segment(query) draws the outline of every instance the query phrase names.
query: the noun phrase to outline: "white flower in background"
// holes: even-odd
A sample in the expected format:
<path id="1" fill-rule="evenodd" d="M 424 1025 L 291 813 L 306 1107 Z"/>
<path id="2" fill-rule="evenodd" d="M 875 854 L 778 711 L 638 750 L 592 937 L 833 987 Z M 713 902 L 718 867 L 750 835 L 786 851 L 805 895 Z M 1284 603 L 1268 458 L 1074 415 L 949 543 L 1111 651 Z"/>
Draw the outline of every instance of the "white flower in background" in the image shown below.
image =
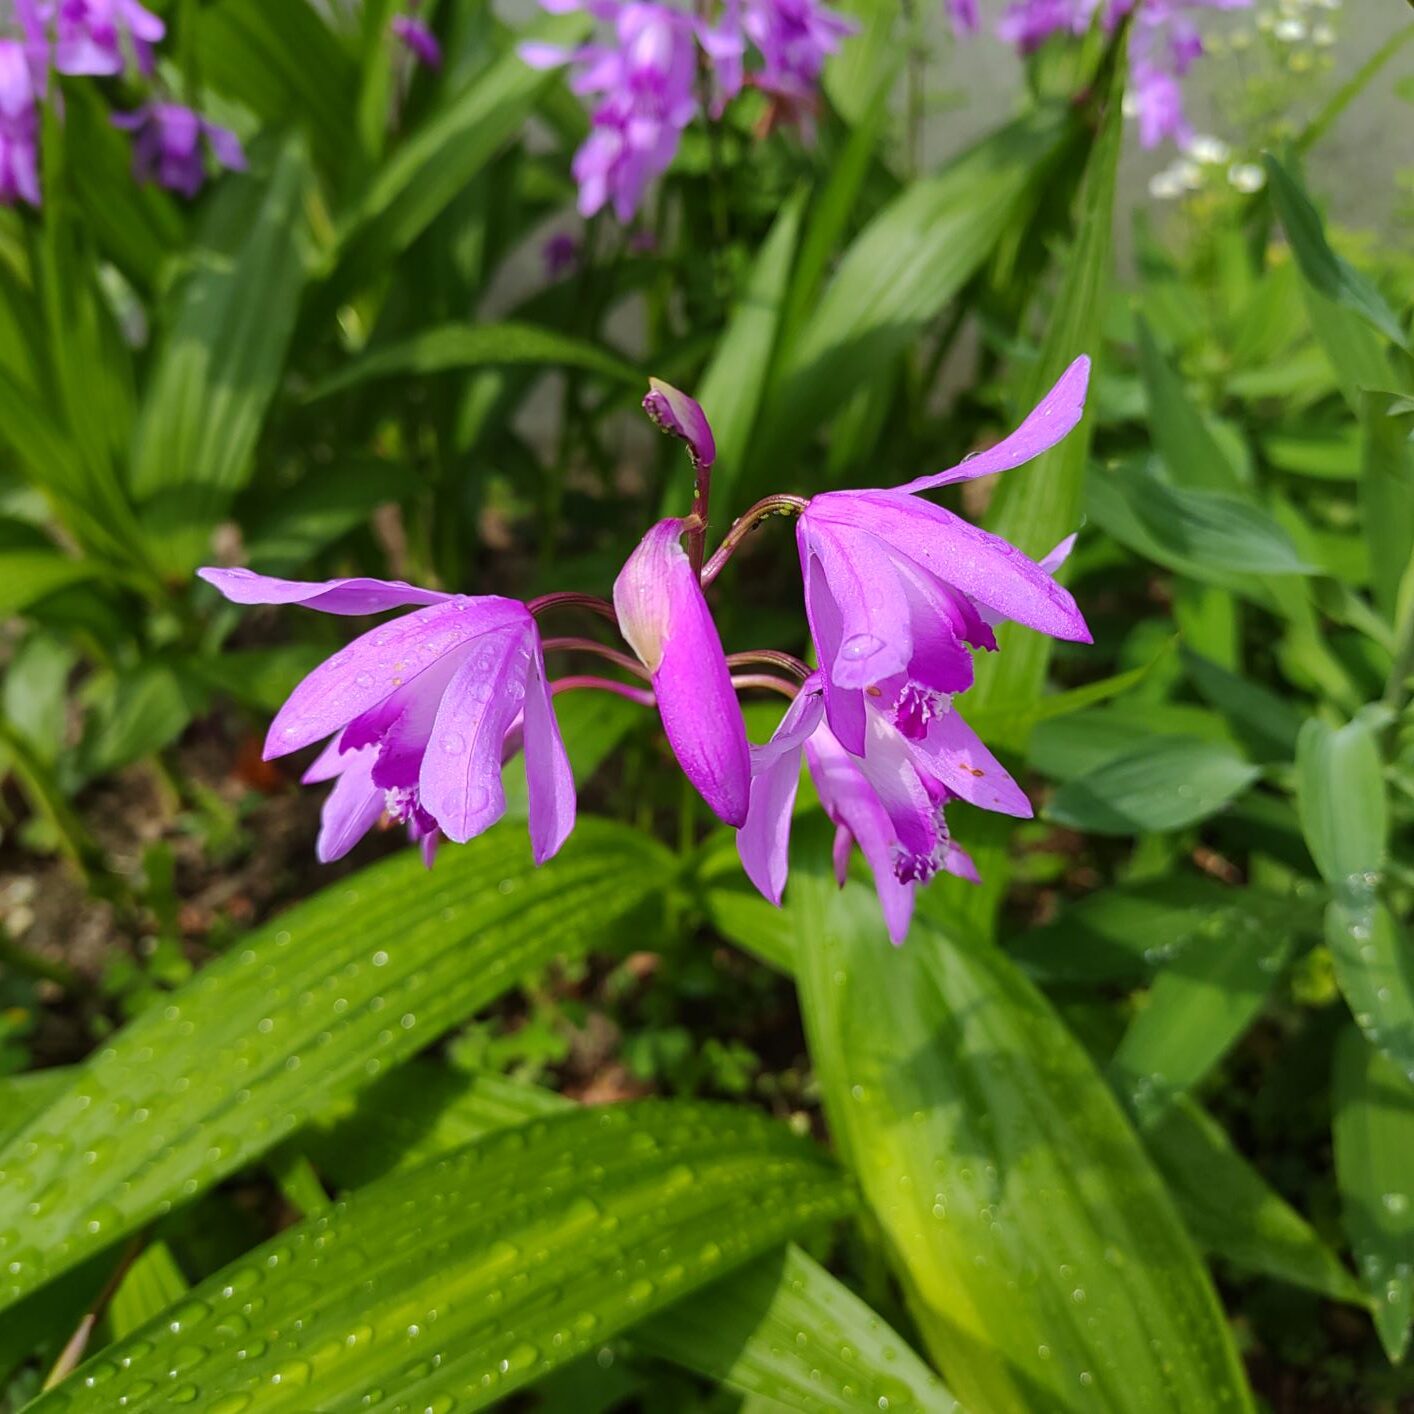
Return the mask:
<path id="1" fill-rule="evenodd" d="M 1164 169 L 1150 177 L 1148 187 L 1150 195 L 1157 200 L 1172 200 L 1182 197 L 1185 193 L 1185 187 L 1173 169 Z"/>
<path id="2" fill-rule="evenodd" d="M 1330 24 L 1322 22 L 1315 25 L 1312 30 L 1312 40 L 1318 47 L 1329 47 L 1336 42 L 1336 32 Z"/>
<path id="3" fill-rule="evenodd" d="M 1274 27 L 1273 32 L 1276 38 L 1285 43 L 1299 43 L 1307 37 L 1308 31 L 1306 24 L 1302 19 L 1294 17 L 1286 17 L 1277 21 Z"/>
<path id="4" fill-rule="evenodd" d="M 1262 189 L 1266 181 L 1266 174 L 1262 167 L 1254 163 L 1238 162 L 1229 167 L 1227 177 L 1231 186 L 1243 193 L 1254 193 Z"/>
<path id="5" fill-rule="evenodd" d="M 1203 164 L 1219 165 L 1229 162 L 1231 155 L 1231 150 L 1228 144 L 1216 136 L 1201 134 L 1196 134 L 1189 140 L 1184 149 L 1187 156 L 1195 162 Z"/>

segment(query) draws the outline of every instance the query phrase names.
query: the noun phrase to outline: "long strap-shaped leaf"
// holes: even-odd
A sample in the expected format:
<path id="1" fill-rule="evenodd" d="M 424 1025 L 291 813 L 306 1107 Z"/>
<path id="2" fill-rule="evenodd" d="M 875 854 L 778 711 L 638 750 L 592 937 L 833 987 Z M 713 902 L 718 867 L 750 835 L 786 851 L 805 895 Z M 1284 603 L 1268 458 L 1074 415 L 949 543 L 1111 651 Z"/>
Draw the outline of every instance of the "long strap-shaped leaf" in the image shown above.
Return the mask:
<path id="1" fill-rule="evenodd" d="M 889 947 L 872 894 L 853 883 L 841 893 L 819 873 L 796 872 L 791 910 L 798 926 L 798 970 L 807 1032 L 831 1127 L 885 1233 L 925 1344 L 963 1404 L 995 1414 L 1035 1410 L 1134 1411 L 1251 1408 L 1249 1394 L 1215 1294 L 1167 1193 L 1092 1063 L 1047 1003 L 994 947 L 966 947 L 917 921 L 905 947 Z"/>
<path id="2" fill-rule="evenodd" d="M 651 1101 L 594 1110 L 576 1109 L 487 1137 L 413 1174 L 392 1176 L 280 1236 L 193 1289 L 189 1300 L 109 1349 L 33 1408 L 37 1414 L 161 1410 L 188 1404 L 216 1414 L 245 1410 L 481 1409 L 808 1225 L 844 1215 L 854 1203 L 849 1185 L 823 1152 L 756 1113 L 722 1106 Z"/>
<path id="3" fill-rule="evenodd" d="M 820 1265 L 793 1246 L 758 1260 L 634 1328 L 633 1344 L 746 1393 L 760 1396 L 770 1408 L 852 1411 L 867 1414 L 886 1408 L 894 1414 L 944 1414 L 958 1406 L 933 1372 L 876 1313 Z M 430 1062 L 413 1061 L 368 1090 L 330 1125 L 316 1125 L 299 1138 L 328 1177 L 341 1184 L 357 1183 L 420 1163 L 458 1144 L 569 1107 L 571 1102 L 551 1091 L 486 1074 L 460 1075 Z"/>
<path id="4" fill-rule="evenodd" d="M 542 871 L 531 867 L 524 839 L 505 830 L 446 853 L 429 875 L 413 853 L 386 861 L 290 910 L 128 1027 L 78 1071 L 67 1092 L 0 1151 L 0 1310 L 143 1223 L 188 1199 L 288 1136 L 315 1112 L 421 1048 L 555 956 L 575 956 L 608 938 L 627 913 L 665 883 L 672 866 L 669 856 L 638 832 L 586 819 L 560 856 Z"/>

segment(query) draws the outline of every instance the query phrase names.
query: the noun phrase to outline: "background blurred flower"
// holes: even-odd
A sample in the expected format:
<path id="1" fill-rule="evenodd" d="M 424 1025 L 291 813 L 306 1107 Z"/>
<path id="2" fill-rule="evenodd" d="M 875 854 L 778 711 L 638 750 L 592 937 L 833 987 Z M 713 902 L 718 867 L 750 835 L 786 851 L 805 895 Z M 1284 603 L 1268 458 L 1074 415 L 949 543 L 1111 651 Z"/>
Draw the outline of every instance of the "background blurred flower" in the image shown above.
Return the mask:
<path id="1" fill-rule="evenodd" d="M 19 198 L 37 207 L 41 201 L 38 165 L 38 124 L 37 95 L 31 63 L 23 42 L 11 39 L 0 40 L 0 202 L 11 204 Z"/>
<path id="2" fill-rule="evenodd" d="M 205 142 L 220 167 L 244 171 L 246 164 L 243 148 L 233 132 L 206 119 L 190 107 L 166 102 L 153 102 L 132 113 L 113 115 L 111 121 L 118 127 L 134 133 L 134 171 L 139 180 L 154 181 L 189 198 L 194 197 L 206 181 Z"/>

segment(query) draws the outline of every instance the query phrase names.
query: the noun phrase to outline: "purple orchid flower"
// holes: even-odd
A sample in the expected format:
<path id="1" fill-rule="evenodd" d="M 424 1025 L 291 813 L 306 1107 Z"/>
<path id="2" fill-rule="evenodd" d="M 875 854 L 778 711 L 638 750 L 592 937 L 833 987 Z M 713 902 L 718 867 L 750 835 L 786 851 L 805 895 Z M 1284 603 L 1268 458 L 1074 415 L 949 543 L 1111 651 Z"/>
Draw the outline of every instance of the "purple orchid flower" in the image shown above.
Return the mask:
<path id="1" fill-rule="evenodd" d="M 409 15 L 401 14 L 394 17 L 391 23 L 391 29 L 395 37 L 422 63 L 432 69 L 440 69 L 442 62 L 441 45 L 432 31 L 426 24 Z"/>
<path id="2" fill-rule="evenodd" d="M 416 605 L 415 611 L 363 634 L 309 674 L 295 689 L 270 725 L 263 755 L 270 760 L 327 739 L 325 750 L 305 774 L 305 781 L 337 780 L 324 806 L 318 852 L 325 862 L 347 852 L 382 815 L 406 824 L 430 863 L 439 835 L 463 843 L 494 825 L 507 808 L 501 778 L 503 758 L 523 739 L 532 849 L 537 865 L 554 856 L 570 833 L 575 819 L 575 786 L 553 709 L 536 622 L 524 603 L 496 596 L 466 597 L 371 578 L 310 583 L 272 578 L 241 569 L 205 568 L 197 573 L 238 604 L 297 604 L 336 615 L 360 615 Z"/>
<path id="3" fill-rule="evenodd" d="M 548 68 L 568 63 L 576 67 L 569 86 L 577 94 L 601 96 L 591 116 L 591 132 L 572 162 L 572 172 L 579 186 L 579 211 L 586 219 L 610 203 L 621 223 L 630 221 L 637 210 L 647 186 L 670 167 L 684 129 L 698 110 L 694 87 L 696 64 L 693 23 L 685 14 L 649 0 L 587 0 L 590 13 L 614 26 L 614 43 L 586 45 L 574 51 L 538 43 L 523 44 L 517 52 L 531 67 Z M 581 8 L 579 0 L 542 0 L 548 10 L 560 14 Z"/>
<path id="4" fill-rule="evenodd" d="M 113 125 L 134 133 L 134 174 L 140 181 L 154 181 L 191 199 L 199 192 L 206 179 L 203 137 L 217 163 L 228 170 L 246 170 L 245 153 L 234 133 L 207 120 L 190 107 L 154 101 L 131 113 L 112 115 Z"/>
<path id="5" fill-rule="evenodd" d="M 543 244 L 541 254 L 547 278 L 553 281 L 574 270 L 579 263 L 581 250 L 579 241 L 569 233 L 561 232 L 550 236 Z"/>
<path id="6" fill-rule="evenodd" d="M 38 157 L 39 120 L 37 103 L 39 95 L 28 46 L 20 40 L 0 39 L 0 203 L 11 205 L 19 198 L 37 208 L 41 203 Z"/>
<path id="7" fill-rule="evenodd" d="M 980 27 L 980 15 L 977 0 L 947 0 L 947 16 L 955 36 L 970 35 L 976 33 Z"/>
<path id="8" fill-rule="evenodd" d="M 811 499 L 796 525 L 807 615 L 820 658 L 826 714 L 835 737 L 855 756 L 864 756 L 869 718 L 882 714 L 903 736 L 920 743 L 952 722 L 951 699 L 973 682 L 970 648 L 994 649 L 993 616 L 1008 618 L 1058 638 L 1089 643 L 1089 631 L 1073 598 L 1041 567 L 1005 541 L 920 498 L 916 493 L 1022 465 L 1062 439 L 1081 419 L 1090 361 L 1078 358 L 1014 433 L 993 447 L 949 469 L 891 490 L 829 492 Z"/>
<path id="9" fill-rule="evenodd" d="M 748 819 L 738 835 L 738 849 L 746 874 L 769 902 L 779 905 L 787 878 L 789 833 L 803 750 L 825 814 L 836 824 L 834 859 L 836 875 L 843 886 L 850 851 L 857 842 L 870 866 L 890 936 L 895 945 L 903 941 L 911 919 L 916 888 L 942 870 L 977 883 L 977 872 L 970 857 L 950 838 L 944 808 L 957 795 L 948 782 L 959 770 L 972 781 L 991 776 L 994 809 L 1028 817 L 1032 810 L 1023 793 L 974 736 L 964 758 L 909 741 L 880 715 L 872 714 L 863 756 L 847 752 L 825 721 L 822 678 L 817 673 L 805 682 L 767 745 L 751 748 L 753 771 Z M 971 736 L 957 718 L 962 735 Z"/>
<path id="10" fill-rule="evenodd" d="M 650 674 L 663 727 L 680 766 L 713 811 L 728 825 L 742 826 L 748 814 L 751 768 L 744 722 L 721 642 L 698 579 L 680 542 L 686 522 L 672 517 L 659 522 L 645 536 L 622 569 L 614 584 L 614 606 L 622 633 Z"/>
<path id="11" fill-rule="evenodd" d="M 720 638 L 703 593 L 699 577 L 680 541 L 690 522 L 669 517 L 649 530 L 623 567 L 614 585 L 614 607 L 621 632 L 651 675 L 656 700 L 668 740 L 684 772 L 715 813 L 728 824 L 738 827 L 746 820 L 750 791 L 751 768 L 744 722 Z M 716 459 L 715 441 L 704 411 L 693 398 L 661 380 L 652 378 L 643 408 L 661 430 L 685 443 L 700 496 Z"/>
<path id="12" fill-rule="evenodd" d="M 742 23 L 746 35 L 759 51 L 763 61 L 761 69 L 752 76 L 753 85 L 790 105 L 793 111 L 809 114 L 815 103 L 820 76 L 827 58 L 838 52 L 843 41 L 858 30 L 856 24 L 814 0 L 745 0 Z"/>
<path id="13" fill-rule="evenodd" d="M 167 30 L 163 21 L 134 0 L 59 0 L 49 8 L 54 24 L 53 66 L 61 73 L 70 75 L 113 76 L 123 72 L 130 56 L 141 73 L 151 73 L 153 65 L 152 47 L 163 39 Z"/>

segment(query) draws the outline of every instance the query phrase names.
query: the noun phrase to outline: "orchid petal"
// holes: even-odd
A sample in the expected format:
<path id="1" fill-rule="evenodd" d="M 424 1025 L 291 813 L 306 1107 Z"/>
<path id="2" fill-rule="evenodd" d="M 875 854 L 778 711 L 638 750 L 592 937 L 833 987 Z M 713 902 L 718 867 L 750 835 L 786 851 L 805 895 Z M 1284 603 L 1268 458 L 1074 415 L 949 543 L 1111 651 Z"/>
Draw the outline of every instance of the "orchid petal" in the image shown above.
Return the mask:
<path id="1" fill-rule="evenodd" d="M 947 873 L 974 884 L 981 884 L 981 879 L 975 864 L 969 853 L 954 842 L 949 841 L 942 867 Z"/>
<path id="2" fill-rule="evenodd" d="M 614 587 L 614 604 L 623 635 L 650 672 L 663 726 L 680 766 L 715 814 L 737 828 L 746 821 L 750 797 L 750 761 L 744 723 L 718 633 L 697 578 L 680 543 L 683 521 L 669 518 L 651 528 L 622 568 Z"/>
<path id="3" fill-rule="evenodd" d="M 373 629 L 351 642 L 314 670 L 294 690 L 269 727 L 264 753 L 267 760 L 290 753 L 343 729 L 356 718 L 379 704 L 444 656 L 479 635 L 510 624 L 531 624 L 528 613 L 522 603 L 494 596 L 459 598 L 431 605 Z"/>
<path id="4" fill-rule="evenodd" d="M 650 378 L 650 391 L 643 400 L 643 407 L 660 430 L 685 442 L 695 470 L 710 470 L 716 459 L 716 448 L 713 433 L 703 409 L 693 398 L 662 380 Z"/>
<path id="5" fill-rule="evenodd" d="M 818 684 L 813 688 L 803 687 L 785 713 L 769 744 L 752 748 L 753 768 L 749 811 L 744 825 L 737 835 L 738 852 L 746 874 L 763 896 L 779 907 L 788 873 L 791 816 L 798 789 L 802 747 L 818 726 L 824 710 Z"/>
<path id="6" fill-rule="evenodd" d="M 301 582 L 262 575 L 248 569 L 205 567 L 197 570 L 198 576 L 214 586 L 230 601 L 239 604 L 295 604 L 337 615 L 363 615 L 411 605 L 432 605 L 450 600 L 455 596 L 399 582 L 365 578 L 340 579 L 321 582 Z"/>
<path id="7" fill-rule="evenodd" d="M 909 605 L 895 569 L 896 560 L 886 545 L 860 527 L 850 526 L 842 532 L 836 523 L 812 517 L 816 499 L 801 517 L 796 530 L 804 567 L 808 555 L 818 563 L 839 618 L 839 647 L 828 656 L 817 634 L 816 639 L 826 677 L 841 688 L 863 688 L 906 668 L 913 651 Z M 806 573 L 806 606 L 812 629 L 819 605 L 816 582 Z"/>
<path id="8" fill-rule="evenodd" d="M 799 535 L 807 617 L 821 662 L 830 665 L 837 660 L 843 636 L 843 627 L 839 608 L 830 592 L 823 568 L 814 556 L 808 554 L 804 537 Z M 865 710 L 863 693 L 856 689 L 844 689 L 838 686 L 828 671 L 821 676 L 825 707 L 832 732 L 850 752 L 863 756 L 865 735 Z"/>
<path id="9" fill-rule="evenodd" d="M 493 825 L 506 810 L 501 776 L 503 739 L 521 709 L 527 674 L 527 660 L 533 640 L 533 627 L 529 622 L 509 624 L 485 635 L 457 670 L 441 699 L 418 781 L 421 805 L 452 841 L 464 843 Z"/>
<path id="10" fill-rule="evenodd" d="M 1092 637 L 1072 596 L 1039 566 L 1007 542 L 930 503 L 895 491 L 875 491 L 827 493 L 811 501 L 811 512 L 823 523 L 863 528 L 940 579 L 1008 618 L 1056 638 L 1089 643 Z"/>
<path id="11" fill-rule="evenodd" d="M 377 754 L 375 748 L 364 748 L 359 751 L 345 754 L 343 765 L 333 788 L 323 804 L 316 853 L 321 863 L 329 863 L 344 856 L 361 840 L 383 812 L 385 793 L 373 784 L 371 773 Z"/>
<path id="12" fill-rule="evenodd" d="M 1053 575 L 1067 560 L 1077 540 L 1077 535 L 1073 533 L 1063 539 L 1044 557 L 1038 563 L 1040 568 L 1048 574 Z M 1005 616 L 983 605 L 977 605 L 976 611 L 984 623 L 991 629 L 1006 621 Z M 995 648 L 995 638 L 991 646 Z"/>
<path id="13" fill-rule="evenodd" d="M 576 813 L 576 795 L 573 775 L 554 712 L 538 643 L 531 658 L 524 702 L 524 757 L 529 806 L 529 826 L 534 860 L 538 866 L 556 854 L 573 829 Z"/>
<path id="14" fill-rule="evenodd" d="M 954 709 L 930 720 L 924 740 L 912 745 L 927 766 L 953 794 L 980 808 L 1022 818 L 1030 818 L 1035 812 L 1024 792 Z"/>
<path id="15" fill-rule="evenodd" d="M 968 458 L 958 465 L 939 473 L 918 478 L 898 488 L 900 492 L 913 493 L 1014 468 L 1032 460 L 1064 438 L 1078 423 L 1083 414 L 1090 371 L 1090 359 L 1082 355 L 1073 362 L 1016 431 L 992 447 Z"/>
<path id="16" fill-rule="evenodd" d="M 845 827 L 858 843 L 874 875 L 876 890 L 891 940 L 897 945 L 905 939 L 913 911 L 915 884 L 900 882 L 894 873 L 895 835 L 889 816 L 859 766 L 827 729 L 818 730 L 805 747 L 807 762 L 826 812 L 836 824 Z M 836 868 L 841 864 L 837 853 Z"/>

